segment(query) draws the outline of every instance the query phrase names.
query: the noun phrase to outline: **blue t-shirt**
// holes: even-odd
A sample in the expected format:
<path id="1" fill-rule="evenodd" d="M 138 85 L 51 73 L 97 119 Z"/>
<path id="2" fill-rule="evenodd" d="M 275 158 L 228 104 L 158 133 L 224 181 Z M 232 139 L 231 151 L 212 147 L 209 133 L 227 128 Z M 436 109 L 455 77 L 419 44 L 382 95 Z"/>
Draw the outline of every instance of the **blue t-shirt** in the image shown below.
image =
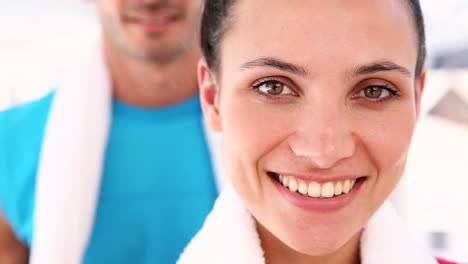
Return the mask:
<path id="1" fill-rule="evenodd" d="M 131 106 L 115 100 L 113 104 L 113 116 L 106 155 L 97 211 L 94 226 L 88 248 L 84 258 L 85 264 L 106 263 L 175 263 L 183 248 L 201 227 L 217 195 L 212 167 L 202 126 L 201 113 L 198 95 L 186 101 L 166 108 L 146 109 Z M 50 93 L 45 97 L 31 103 L 0 112 L 0 205 L 5 216 L 17 234 L 27 245 L 31 244 L 33 232 L 32 228 L 36 175 L 43 136 L 49 109 L 55 93 Z"/>

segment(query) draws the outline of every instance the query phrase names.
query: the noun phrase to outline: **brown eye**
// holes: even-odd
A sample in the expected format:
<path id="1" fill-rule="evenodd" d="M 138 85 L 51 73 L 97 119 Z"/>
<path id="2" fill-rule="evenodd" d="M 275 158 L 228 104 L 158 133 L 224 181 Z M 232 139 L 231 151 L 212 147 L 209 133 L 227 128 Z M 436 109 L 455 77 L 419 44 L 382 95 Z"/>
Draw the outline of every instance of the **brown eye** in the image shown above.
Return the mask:
<path id="1" fill-rule="evenodd" d="M 391 93 L 387 87 L 383 86 L 370 86 L 361 90 L 357 95 L 359 97 L 365 97 L 371 99 L 379 99 L 387 97 L 391 95 Z"/>
<path id="2" fill-rule="evenodd" d="M 366 97 L 374 99 L 380 98 L 383 92 L 383 88 L 375 86 L 373 86 L 364 89 L 364 93 Z"/>
<path id="3" fill-rule="evenodd" d="M 268 80 L 254 86 L 262 92 L 271 95 L 278 96 L 276 95 L 289 94 L 293 94 L 293 92 L 288 86 L 281 82 L 274 80 Z"/>

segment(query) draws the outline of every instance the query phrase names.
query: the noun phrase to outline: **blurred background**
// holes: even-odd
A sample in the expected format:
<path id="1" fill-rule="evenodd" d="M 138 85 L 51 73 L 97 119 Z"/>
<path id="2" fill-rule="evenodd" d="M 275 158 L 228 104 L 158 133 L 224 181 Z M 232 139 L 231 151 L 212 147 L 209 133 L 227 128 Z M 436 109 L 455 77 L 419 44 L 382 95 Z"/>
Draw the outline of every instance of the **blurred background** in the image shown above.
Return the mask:
<path id="1" fill-rule="evenodd" d="M 405 177 L 392 199 L 417 240 L 436 255 L 468 264 L 468 0 L 421 0 L 426 20 L 429 57 L 428 58 L 429 73 L 423 100 L 421 117 L 410 153 Z M 92 1 L 68 0 L 0 0 L 0 109 L 37 98 L 49 90 L 54 88 L 52 84 L 60 77 L 64 65 L 74 57 L 79 56 L 81 49 L 99 32 Z"/>

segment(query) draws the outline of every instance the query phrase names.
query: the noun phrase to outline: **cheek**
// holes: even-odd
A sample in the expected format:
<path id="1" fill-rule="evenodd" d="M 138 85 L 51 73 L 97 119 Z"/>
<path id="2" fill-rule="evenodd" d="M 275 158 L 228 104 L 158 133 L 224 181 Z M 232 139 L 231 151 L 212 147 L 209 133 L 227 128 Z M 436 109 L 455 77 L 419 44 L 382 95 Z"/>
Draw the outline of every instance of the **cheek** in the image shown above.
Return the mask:
<path id="1" fill-rule="evenodd" d="M 122 3 L 117 3 L 114 1 L 98 1 L 99 9 L 100 7 L 101 11 L 105 13 L 107 17 L 107 19 L 115 19 L 119 17 L 118 15 L 123 8 L 123 7 Z"/>
<path id="2" fill-rule="evenodd" d="M 262 175 L 259 175 L 258 169 L 264 158 L 277 146 L 282 143 L 288 134 L 289 121 L 285 115 L 281 115 L 278 109 L 260 102 L 257 98 L 248 97 L 242 98 L 243 95 L 227 94 L 223 94 L 220 101 L 220 115 L 223 134 L 223 139 L 224 161 L 228 175 L 235 186 L 243 185 L 243 188 L 255 189 L 254 193 L 258 193 L 258 189 L 262 189 Z"/>
<path id="3" fill-rule="evenodd" d="M 372 122 L 367 122 L 361 124 L 362 128 L 360 137 L 364 150 L 367 154 L 376 171 L 377 175 L 375 182 L 376 193 L 380 193 L 382 196 L 390 194 L 399 182 L 406 164 L 407 155 L 416 123 L 416 119 L 414 114 L 414 108 L 410 103 L 405 107 L 401 107 L 401 111 L 396 111 L 388 112 L 380 117 L 376 117 Z"/>
<path id="4" fill-rule="evenodd" d="M 120 16 L 120 7 L 115 5 L 112 5 L 112 3 L 102 2 L 104 3 L 100 3 L 99 9 L 100 15 L 100 19 L 103 27 L 106 32 L 105 33 L 113 35 L 118 35 L 122 28 L 123 27 Z"/>
<path id="5" fill-rule="evenodd" d="M 225 138 L 224 143 L 229 151 L 235 152 L 240 156 L 248 158 L 251 162 L 258 161 L 285 140 L 294 131 L 294 123 L 293 112 L 279 105 L 268 104 L 263 101 L 266 99 L 261 99 L 254 95 L 247 96 L 247 99 L 242 99 L 238 96 L 226 94 L 225 99 L 220 99 L 220 113 L 222 129 Z"/>
<path id="6" fill-rule="evenodd" d="M 188 14 L 186 14 L 192 18 L 191 20 L 195 20 L 194 19 L 198 20 L 201 18 L 202 12 L 203 1 L 195 0 L 188 0 L 185 4 L 186 9 Z"/>
<path id="7" fill-rule="evenodd" d="M 391 169 L 394 167 L 400 167 L 404 165 L 414 130 L 416 120 L 406 112 L 406 116 L 392 116 L 382 125 L 380 137 L 375 137 L 375 142 L 372 143 L 375 146 L 374 151 L 378 163 L 382 169 Z"/>

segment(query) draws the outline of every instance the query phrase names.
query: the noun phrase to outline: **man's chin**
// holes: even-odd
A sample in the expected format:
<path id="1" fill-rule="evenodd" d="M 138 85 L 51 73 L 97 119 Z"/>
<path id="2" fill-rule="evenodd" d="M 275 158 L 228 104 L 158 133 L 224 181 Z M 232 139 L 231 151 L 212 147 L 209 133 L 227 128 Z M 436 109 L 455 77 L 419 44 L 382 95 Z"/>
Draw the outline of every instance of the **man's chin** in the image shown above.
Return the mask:
<path id="1" fill-rule="evenodd" d="M 163 64 L 165 63 L 169 63 L 180 57 L 186 50 L 182 46 L 176 47 L 173 45 L 160 45 L 159 43 L 154 45 L 149 44 L 149 45 L 145 43 L 144 45 L 135 45 L 132 47 L 123 48 L 123 52 L 128 56 L 138 60 Z"/>

